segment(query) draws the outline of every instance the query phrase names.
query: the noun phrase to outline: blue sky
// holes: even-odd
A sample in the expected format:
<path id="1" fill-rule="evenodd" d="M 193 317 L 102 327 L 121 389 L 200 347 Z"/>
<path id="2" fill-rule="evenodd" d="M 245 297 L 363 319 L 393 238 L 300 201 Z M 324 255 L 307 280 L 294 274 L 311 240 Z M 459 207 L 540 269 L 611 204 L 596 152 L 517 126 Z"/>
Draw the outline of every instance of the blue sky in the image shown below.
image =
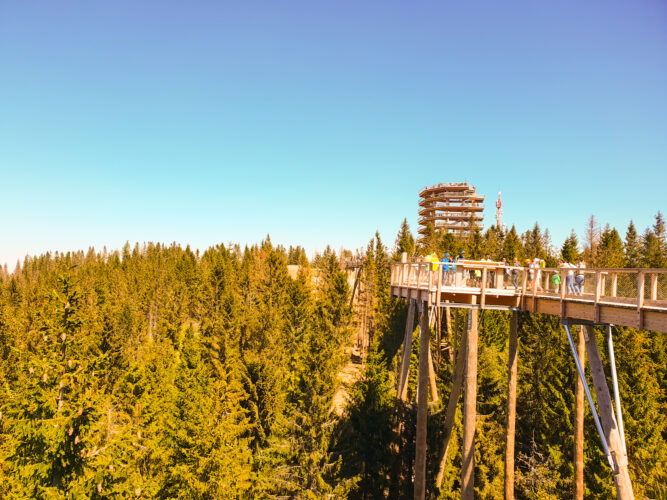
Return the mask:
<path id="1" fill-rule="evenodd" d="M 275 243 L 304 245 L 311 253 L 331 243 L 332 247 L 362 248 L 377 229 L 390 245 L 404 216 L 416 231 L 418 192 L 425 184 L 467 180 L 487 196 L 486 227 L 493 222 L 496 192 L 503 191 L 506 222 L 524 231 L 537 222 L 551 231 L 556 246 L 574 229 L 581 235 L 590 214 L 624 232 L 631 218 L 641 230 L 652 223 L 655 212 L 667 210 L 667 5 L 663 0 L 564 2 L 510 1 L 332 2 L 66 1 L 0 2 L 0 214 L 2 218 L 0 264 L 53 249 L 121 248 L 125 241 L 175 241 L 203 249 L 219 242 L 254 243 L 269 233 Z"/>

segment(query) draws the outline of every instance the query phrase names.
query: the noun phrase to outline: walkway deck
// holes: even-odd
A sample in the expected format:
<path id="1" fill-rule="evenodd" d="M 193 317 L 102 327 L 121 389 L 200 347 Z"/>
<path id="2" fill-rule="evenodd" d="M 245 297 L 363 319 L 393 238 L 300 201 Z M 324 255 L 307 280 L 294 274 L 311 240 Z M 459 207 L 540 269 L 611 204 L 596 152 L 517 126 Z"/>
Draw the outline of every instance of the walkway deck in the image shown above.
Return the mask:
<path id="1" fill-rule="evenodd" d="M 584 271 L 583 294 L 568 293 L 565 279 L 558 285 L 553 284 L 552 277 L 556 274 L 566 277 L 570 271 L 580 275 L 579 270 L 547 268 L 538 270 L 505 266 L 497 262 L 460 261 L 456 263 L 456 271 L 439 263 L 434 271 L 429 263 L 398 263 L 391 266 L 391 293 L 393 297 L 409 298 L 427 302 L 432 306 L 446 306 L 468 308 L 517 310 L 557 315 L 567 321 L 615 325 L 667 332 L 667 269 L 588 269 Z"/>

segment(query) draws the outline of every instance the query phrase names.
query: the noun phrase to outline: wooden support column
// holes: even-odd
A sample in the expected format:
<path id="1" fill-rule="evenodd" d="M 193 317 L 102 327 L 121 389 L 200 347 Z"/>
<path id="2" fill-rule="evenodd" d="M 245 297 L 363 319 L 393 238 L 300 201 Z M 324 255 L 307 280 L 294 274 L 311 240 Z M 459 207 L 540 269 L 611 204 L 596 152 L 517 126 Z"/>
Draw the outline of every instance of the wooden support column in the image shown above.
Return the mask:
<path id="1" fill-rule="evenodd" d="M 586 335 L 586 349 L 588 356 L 591 375 L 596 393 L 601 424 L 607 441 L 613 464 L 613 476 L 619 500 L 634 500 L 631 481 L 629 476 L 627 456 L 624 451 L 622 440 L 613 412 L 611 399 L 593 327 L 585 325 Z"/>
<path id="2" fill-rule="evenodd" d="M 429 381 L 430 392 L 431 394 L 431 400 L 434 402 L 438 402 L 439 400 L 436 377 L 433 362 L 432 352 L 429 345 L 428 354 Z"/>
<path id="3" fill-rule="evenodd" d="M 453 363 L 456 357 L 456 340 L 454 337 L 452 329 L 451 314 L 450 307 L 445 307 L 445 318 L 446 324 L 447 340 L 450 347 L 449 354 L 450 362 Z"/>
<path id="4" fill-rule="evenodd" d="M 461 478 L 462 490 L 461 500 L 474 500 L 474 441 L 476 421 L 477 370 L 478 338 L 478 309 L 471 309 L 469 318 L 466 359 L 466 367 L 464 401 L 463 445 Z"/>
<path id="5" fill-rule="evenodd" d="M 452 376 L 452 387 L 446 412 L 444 426 L 443 449 L 436 481 L 437 488 L 441 487 L 446 464 L 448 451 L 455 419 L 456 412 L 463 385 L 466 360 L 467 333 L 463 332 Z M 469 309 L 468 314 L 473 313 Z"/>
<path id="6" fill-rule="evenodd" d="M 419 375 L 418 382 L 417 405 L 416 448 L 415 466 L 414 473 L 414 496 L 415 500 L 423 500 L 425 496 L 426 452 L 428 393 L 428 386 L 429 382 L 428 369 L 429 331 L 428 307 L 427 302 L 422 302 L 421 307 L 422 311 L 420 319 Z"/>
<path id="7" fill-rule="evenodd" d="M 508 390 L 507 409 L 506 432 L 505 473 L 505 500 L 511 500 L 514 498 L 515 431 L 516 411 L 517 379 L 518 353 L 518 311 L 512 311 L 511 316 L 509 338 L 508 371 Z"/>
<path id="8" fill-rule="evenodd" d="M 405 330 L 403 354 L 398 387 L 398 396 L 401 400 L 405 401 L 407 397 L 408 380 L 412 345 L 412 337 L 414 326 L 414 322 L 415 300 L 409 300 L 409 304 Z"/>
<path id="9" fill-rule="evenodd" d="M 585 410 L 584 389 L 581 378 L 577 375 L 576 380 L 575 400 L 574 447 L 575 477 L 575 491 L 574 500 L 584 500 L 584 414 Z M 582 367 L 585 366 L 585 342 L 584 333 L 581 327 L 578 327 L 579 331 L 577 346 L 578 355 Z"/>
<path id="10" fill-rule="evenodd" d="M 442 309 L 438 306 L 436 309 L 436 329 L 435 327 L 436 343 L 435 341 L 436 348 L 434 357 L 436 362 L 440 364 L 441 354 L 441 337 L 442 315 Z"/>

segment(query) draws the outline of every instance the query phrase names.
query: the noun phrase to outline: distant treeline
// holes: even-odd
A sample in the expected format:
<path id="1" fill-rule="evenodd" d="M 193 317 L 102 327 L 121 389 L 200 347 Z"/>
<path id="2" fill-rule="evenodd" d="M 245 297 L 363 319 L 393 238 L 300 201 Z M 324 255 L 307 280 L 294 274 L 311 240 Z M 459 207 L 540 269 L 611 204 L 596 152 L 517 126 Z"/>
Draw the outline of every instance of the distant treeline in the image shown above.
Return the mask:
<path id="1" fill-rule="evenodd" d="M 368 309 L 367 332 L 372 341 L 361 380 L 351 386 L 349 406 L 340 419 L 332 410 L 332 399 L 351 336 L 350 290 L 338 256 L 328 249 L 309 262 L 303 249 L 275 247 L 269 240 L 249 248 L 216 246 L 200 254 L 176 245 L 148 244 L 111 252 L 79 252 L 27 258 L 14 272 L 0 272 L 0 498 L 394 498 L 411 497 L 415 415 L 412 407 L 396 400 L 395 381 L 406 316 L 405 304 L 389 296 L 389 263 L 402 253 L 466 249 L 471 257 L 490 255 L 555 257 L 538 226 L 521 236 L 493 228 L 464 240 L 433 232 L 417 244 L 404 221 L 393 249 L 388 249 L 376 233 L 365 251 L 359 290 Z M 573 458 L 574 367 L 558 318 L 521 314 L 517 434 L 517 495 L 521 498 L 570 498 L 572 490 Z M 665 334 L 617 328 L 614 333 L 631 468 L 636 496 L 665 497 L 667 480 L 667 403 Z M 480 329 L 476 485 L 479 498 L 502 498 L 508 313 L 486 311 Z M 458 498 L 460 417 L 456 425 L 442 492 L 432 491 L 444 416 L 438 407 L 429 418 L 429 496 Z M 591 497 L 612 497 L 612 481 L 590 414 L 586 415 L 586 487 Z M 436 357 L 439 392 L 446 399 L 451 381 L 451 361 L 445 355 Z M 638 265 L 652 265 L 650 236 L 636 237 Z M 414 336 L 409 397 L 415 393 L 418 338 Z M 460 336 L 465 323 L 464 313 L 452 311 L 453 337 Z M 650 232 L 661 243 L 661 259 L 666 258 L 662 218 Z M 603 233 L 589 260 L 606 258 Z M 301 265 L 297 279 L 288 278 L 287 263 Z M 627 238 L 620 246 L 624 264 L 629 265 Z"/>
<path id="2" fill-rule="evenodd" d="M 630 220 L 623 239 L 617 229 L 606 225 L 602 230 L 594 216 L 590 217 L 585 229 L 582 245 L 574 230 L 559 249 L 552 245 L 549 229 L 543 231 L 537 222 L 532 229 L 519 235 L 514 225 L 509 231 L 492 226 L 484 232 L 476 230 L 468 237 L 460 238 L 450 233 L 444 233 L 435 229 L 432 224 L 427 225 L 425 233 L 417 245 L 405 219 L 397 239 L 397 247 L 411 255 L 417 254 L 424 255 L 434 252 L 441 256 L 447 251 L 454 256 L 464 250 L 468 258 L 479 259 L 488 254 L 495 260 L 507 259 L 511 263 L 515 257 L 522 263 L 527 259 L 541 258 L 545 260 L 547 267 L 555 267 L 559 258 L 573 263 L 580 255 L 589 267 L 628 268 L 648 267 L 653 268 L 667 268 L 667 250 L 665 221 L 662 212 L 657 212 L 653 226 L 638 234 L 635 224 Z"/>

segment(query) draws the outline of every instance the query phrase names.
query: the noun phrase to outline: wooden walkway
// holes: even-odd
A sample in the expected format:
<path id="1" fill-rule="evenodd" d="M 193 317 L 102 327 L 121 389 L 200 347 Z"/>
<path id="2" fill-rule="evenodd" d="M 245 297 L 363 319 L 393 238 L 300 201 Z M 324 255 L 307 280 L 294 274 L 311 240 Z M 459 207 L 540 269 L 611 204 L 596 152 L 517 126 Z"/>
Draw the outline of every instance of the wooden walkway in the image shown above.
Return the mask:
<path id="1" fill-rule="evenodd" d="M 565 268 L 561 269 L 552 268 L 534 269 L 504 266 L 496 262 L 459 261 L 450 267 L 439 264 L 432 271 L 430 263 L 398 263 L 391 266 L 391 296 L 426 302 L 432 307 L 441 306 L 471 308 L 516 310 L 558 315 L 566 322 L 616 325 L 658 331 L 667 332 L 667 269 L 587 269 L 582 272 L 576 269 Z M 582 294 L 568 292 L 566 282 L 569 271 L 574 285 L 577 274 L 583 274 Z M 556 286 L 552 279 L 555 274 L 560 275 L 562 283 Z"/>
<path id="2" fill-rule="evenodd" d="M 455 263 L 397 263 L 391 265 L 391 296 L 407 299 L 409 303 L 397 395 L 406 402 L 415 315 L 419 314 L 419 366 L 418 370 L 416 440 L 414 474 L 414 499 L 424 500 L 426 488 L 427 424 L 429 386 L 433 402 L 438 401 L 430 342 L 430 317 L 440 316 L 444 308 L 449 327 L 449 307 L 469 309 L 467 327 L 460 340 L 453 364 L 452 387 L 446 409 L 444 435 L 436 487 L 440 489 L 459 400 L 463 395 L 463 422 L 461 484 L 461 499 L 474 499 L 474 468 L 477 383 L 478 309 L 512 310 L 509 337 L 507 416 L 505 467 L 505 499 L 514 499 L 514 447 L 518 350 L 518 311 L 535 312 L 559 316 L 564 326 L 579 376 L 576 389 L 575 456 L 575 499 L 584 500 L 583 469 L 583 395 L 585 391 L 604 451 L 613 474 L 618 499 L 634 500 L 628 468 L 620 397 L 613 352 L 612 325 L 667 332 L 667 269 L 615 269 L 537 268 L 509 267 L 497 262 L 459 261 Z M 593 325 L 606 325 L 614 399 L 613 404 Z M 586 356 L 598 404 L 596 409 L 584 370 Z M 581 325 L 576 347 L 570 325 Z M 436 327 L 436 346 L 440 343 L 439 331 Z"/>

